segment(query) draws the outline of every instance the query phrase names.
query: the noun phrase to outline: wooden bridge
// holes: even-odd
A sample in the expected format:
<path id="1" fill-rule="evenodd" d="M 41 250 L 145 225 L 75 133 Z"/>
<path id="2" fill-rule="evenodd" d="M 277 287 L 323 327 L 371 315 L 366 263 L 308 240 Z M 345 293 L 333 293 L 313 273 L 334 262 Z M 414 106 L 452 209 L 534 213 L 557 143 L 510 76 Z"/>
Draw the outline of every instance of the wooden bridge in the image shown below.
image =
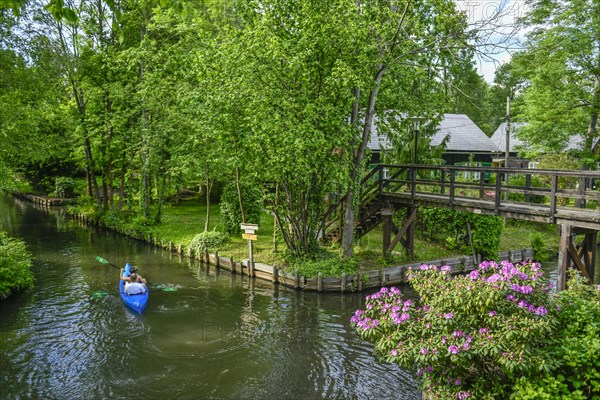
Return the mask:
<path id="1" fill-rule="evenodd" d="M 391 252 L 400 242 L 409 254 L 413 254 L 415 217 L 419 206 L 442 208 L 517 219 L 555 224 L 560 227 L 560 234 L 558 288 L 564 290 L 566 279 L 566 269 L 576 267 L 592 281 L 600 277 L 594 274 L 597 235 L 600 230 L 600 190 L 600 171 L 575 171 L 420 165 L 390 165 L 380 164 L 362 179 L 361 203 L 354 232 L 359 238 L 383 222 L 383 253 Z M 339 235 L 345 197 L 326 211 L 327 222 L 325 231 L 334 239 Z M 407 209 L 406 216 L 401 227 L 394 225 L 393 214 L 400 209 Z M 584 236 L 578 244 L 577 236 Z"/>

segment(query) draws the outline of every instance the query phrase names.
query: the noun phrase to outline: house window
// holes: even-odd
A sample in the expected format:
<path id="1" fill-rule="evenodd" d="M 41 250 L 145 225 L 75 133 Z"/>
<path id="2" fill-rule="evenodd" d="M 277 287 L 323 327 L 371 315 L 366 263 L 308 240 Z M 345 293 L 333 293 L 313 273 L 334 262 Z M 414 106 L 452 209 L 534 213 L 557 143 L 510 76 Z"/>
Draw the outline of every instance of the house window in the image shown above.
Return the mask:
<path id="1" fill-rule="evenodd" d="M 480 172 L 470 171 L 461 171 L 460 175 L 463 179 L 470 180 L 479 180 L 480 178 Z M 481 163 L 477 162 L 467 162 L 458 164 L 459 165 L 469 167 L 481 167 Z"/>

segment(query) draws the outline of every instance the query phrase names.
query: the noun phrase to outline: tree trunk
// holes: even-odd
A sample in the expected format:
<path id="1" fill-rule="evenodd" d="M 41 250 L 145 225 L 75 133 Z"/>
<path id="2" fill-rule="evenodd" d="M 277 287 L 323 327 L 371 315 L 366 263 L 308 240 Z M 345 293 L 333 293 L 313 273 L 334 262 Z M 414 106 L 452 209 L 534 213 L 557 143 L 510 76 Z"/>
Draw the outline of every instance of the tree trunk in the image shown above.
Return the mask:
<path id="1" fill-rule="evenodd" d="M 119 195 L 119 199 L 118 204 L 117 206 L 119 210 L 122 210 L 124 204 L 125 182 L 126 169 L 124 165 L 121 169 L 120 178 Z"/>
<path id="2" fill-rule="evenodd" d="M 107 117 L 106 115 L 107 127 L 107 139 L 106 150 L 108 155 L 106 169 L 106 173 L 108 181 L 107 184 L 107 188 L 105 191 L 105 195 L 104 204 L 106 208 L 112 208 L 114 204 L 113 193 L 113 186 L 114 182 L 113 171 L 113 165 L 112 150 L 111 146 L 113 137 L 112 114 L 112 101 L 109 93 L 105 90 L 106 105 Z"/>
<path id="3" fill-rule="evenodd" d="M 348 190 L 346 202 L 346 210 L 344 215 L 341 247 L 343 252 L 344 257 L 348 258 L 352 256 L 352 247 L 354 228 L 355 214 L 353 205 L 356 194 L 355 189 L 361 183 L 355 181 L 361 177 L 360 170 L 362 168 L 367 145 L 371 135 L 375 106 L 381 82 L 387 67 L 379 63 L 378 68 L 374 81 L 374 86 L 370 93 L 367 108 L 361 141 L 353 161 L 350 177 L 350 186 Z"/>
<path id="4" fill-rule="evenodd" d="M 243 198 L 241 190 L 240 178 L 239 167 L 236 166 L 235 171 L 236 169 L 236 185 L 238 194 L 238 198 L 242 219 L 242 223 L 246 223 L 246 218 L 243 201 Z"/>
<path id="5" fill-rule="evenodd" d="M 158 171 L 156 176 L 157 198 L 157 206 L 154 221 L 157 225 L 161 222 L 162 214 L 162 208 L 164 196 L 166 185 L 166 175 L 164 172 Z"/>
<path id="6" fill-rule="evenodd" d="M 205 174 L 206 182 L 205 180 L 206 190 L 206 213 L 204 230 L 205 232 L 209 230 L 210 218 L 210 208 L 211 204 L 210 197 L 212 189 L 213 183 L 212 179 L 209 178 L 209 164 L 207 161 L 205 164 Z"/>
<path id="7" fill-rule="evenodd" d="M 596 78 L 594 88 L 594 92 L 591 105 L 592 109 L 590 115 L 590 123 L 588 129 L 588 138 L 586 141 L 586 148 L 588 149 L 595 150 L 592 148 L 596 135 L 597 129 L 598 115 L 600 111 L 600 78 Z M 600 144 L 596 150 L 596 151 L 600 153 Z"/>
<path id="8" fill-rule="evenodd" d="M 141 203 L 142 213 L 145 218 L 147 218 L 149 213 L 150 195 L 149 178 L 150 180 L 149 155 L 149 142 L 147 136 L 147 118 L 145 106 L 142 100 L 141 109 L 141 141 L 142 177 L 142 194 Z M 142 42 L 147 34 L 146 27 L 149 18 L 147 10 L 143 10 L 144 23 L 140 29 L 140 35 Z M 144 59 L 140 61 L 139 73 L 140 81 L 143 83 L 145 75 L 145 64 Z"/>
<path id="9" fill-rule="evenodd" d="M 279 191 L 279 184 L 276 185 L 275 198 L 274 216 L 273 237 L 273 252 L 276 253 L 277 251 L 277 238 L 278 220 L 277 207 L 278 203 Z"/>
<path id="10" fill-rule="evenodd" d="M 363 166 L 364 157 L 367 145 L 371 134 L 374 115 L 375 105 L 383 77 L 388 67 L 382 61 L 377 64 L 377 69 L 374 77 L 372 89 L 369 96 L 363 129 L 362 140 L 356 153 L 350 174 L 350 185 L 347 196 L 346 207 L 346 211 L 344 216 L 341 247 L 344 257 L 352 257 L 352 248 L 355 214 L 353 206 L 354 198 L 358 194 L 354 192 L 360 183 L 356 181 L 360 178 L 360 171 Z M 410 4 L 409 0 L 404 4 L 404 9 L 400 17 L 394 34 L 390 41 L 385 43 L 380 50 L 379 60 L 384 60 L 387 53 L 392 53 L 394 50 L 408 11 Z M 393 7 L 394 12 L 398 11 Z"/>

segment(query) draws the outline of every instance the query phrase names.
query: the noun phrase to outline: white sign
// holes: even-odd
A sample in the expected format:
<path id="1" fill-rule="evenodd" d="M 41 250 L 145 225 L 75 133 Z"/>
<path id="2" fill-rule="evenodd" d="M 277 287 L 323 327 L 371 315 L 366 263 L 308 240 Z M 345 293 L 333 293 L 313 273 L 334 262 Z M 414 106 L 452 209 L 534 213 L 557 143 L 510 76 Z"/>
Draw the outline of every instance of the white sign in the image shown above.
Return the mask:
<path id="1" fill-rule="evenodd" d="M 258 229 L 258 225 L 256 224 L 251 224 L 244 223 L 240 224 L 240 229 L 244 230 L 244 233 L 249 234 L 254 234 Z"/>

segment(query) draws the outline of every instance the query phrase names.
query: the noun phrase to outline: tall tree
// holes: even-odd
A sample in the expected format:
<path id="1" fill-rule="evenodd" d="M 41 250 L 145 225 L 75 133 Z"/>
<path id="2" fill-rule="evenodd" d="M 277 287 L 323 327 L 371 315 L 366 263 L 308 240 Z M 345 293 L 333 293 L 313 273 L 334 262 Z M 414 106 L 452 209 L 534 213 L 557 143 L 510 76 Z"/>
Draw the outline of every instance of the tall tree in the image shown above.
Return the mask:
<path id="1" fill-rule="evenodd" d="M 65 134 L 71 123 L 63 94 L 63 77 L 58 67 L 55 48 L 48 38 L 35 32 L 29 36 L 27 25 L 30 21 L 27 16 L 21 16 L 18 22 L 3 10 L 0 16 L 0 139 L 2 143 L 0 147 L 0 185 L 13 185 L 17 178 L 15 174 L 28 173 L 59 160 L 63 163 L 68 163 L 70 159 L 69 150 L 62 144 L 69 141 Z"/>
<path id="2" fill-rule="evenodd" d="M 348 148 L 352 132 L 346 121 L 352 102 L 351 88 L 356 84 L 356 58 L 355 29 L 361 23 L 353 2 L 347 1 L 333 3 L 311 0 L 296 1 L 270 0 L 258 2 L 248 2 L 241 14 L 243 18 L 237 40 L 232 40 L 226 48 L 237 68 L 230 78 L 229 89 L 234 89 L 237 99 L 232 101 L 239 106 L 232 112 L 242 117 L 237 135 L 246 173 L 259 178 L 254 184 L 267 184 L 274 189 L 279 184 L 280 191 L 270 191 L 267 201 L 276 216 L 282 236 L 291 252 L 298 257 L 314 252 L 321 230 L 325 194 L 333 189 L 332 183 L 338 180 L 344 166 L 335 148 Z"/>
<path id="3" fill-rule="evenodd" d="M 523 93 L 523 106 L 518 118 L 528 123 L 519 133 L 531 143 L 535 143 L 546 149 L 561 150 L 573 135 L 580 134 L 584 139 L 584 151 L 582 155 L 589 154 L 594 139 L 598 137 L 598 113 L 600 109 L 600 3 L 595 0 L 549 0 L 547 1 L 529 1 L 531 9 L 523 20 L 523 24 L 530 29 L 526 44 L 527 50 L 517 56 L 514 62 L 520 73 L 527 81 L 527 85 Z"/>
<path id="4" fill-rule="evenodd" d="M 377 108 L 382 116 L 387 108 L 398 109 L 410 116 L 420 116 L 428 112 L 421 107 L 423 103 L 414 99 L 423 101 L 427 96 L 405 96 L 398 98 L 395 104 L 378 104 L 379 93 L 388 85 L 392 88 L 401 88 L 398 93 L 410 92 L 416 84 L 426 82 L 424 93 L 432 89 L 431 81 L 439 77 L 438 71 L 442 65 L 450 65 L 455 58 L 460 58 L 460 50 L 467 47 L 465 30 L 467 26 L 464 14 L 458 12 L 451 1 L 407 1 L 397 3 L 379 2 L 360 4 L 357 10 L 368 23 L 363 48 L 372 50 L 361 55 L 368 68 L 370 77 L 361 81 L 365 85 L 354 92 L 357 96 L 353 121 L 361 121 L 360 134 L 352 151 L 352 162 L 349 175 L 350 181 L 347 192 L 347 205 L 343 220 L 342 247 L 343 254 L 348 257 L 352 255 L 357 190 L 364 168 L 365 157 Z M 366 98 L 358 97 L 361 93 L 366 93 Z"/>

